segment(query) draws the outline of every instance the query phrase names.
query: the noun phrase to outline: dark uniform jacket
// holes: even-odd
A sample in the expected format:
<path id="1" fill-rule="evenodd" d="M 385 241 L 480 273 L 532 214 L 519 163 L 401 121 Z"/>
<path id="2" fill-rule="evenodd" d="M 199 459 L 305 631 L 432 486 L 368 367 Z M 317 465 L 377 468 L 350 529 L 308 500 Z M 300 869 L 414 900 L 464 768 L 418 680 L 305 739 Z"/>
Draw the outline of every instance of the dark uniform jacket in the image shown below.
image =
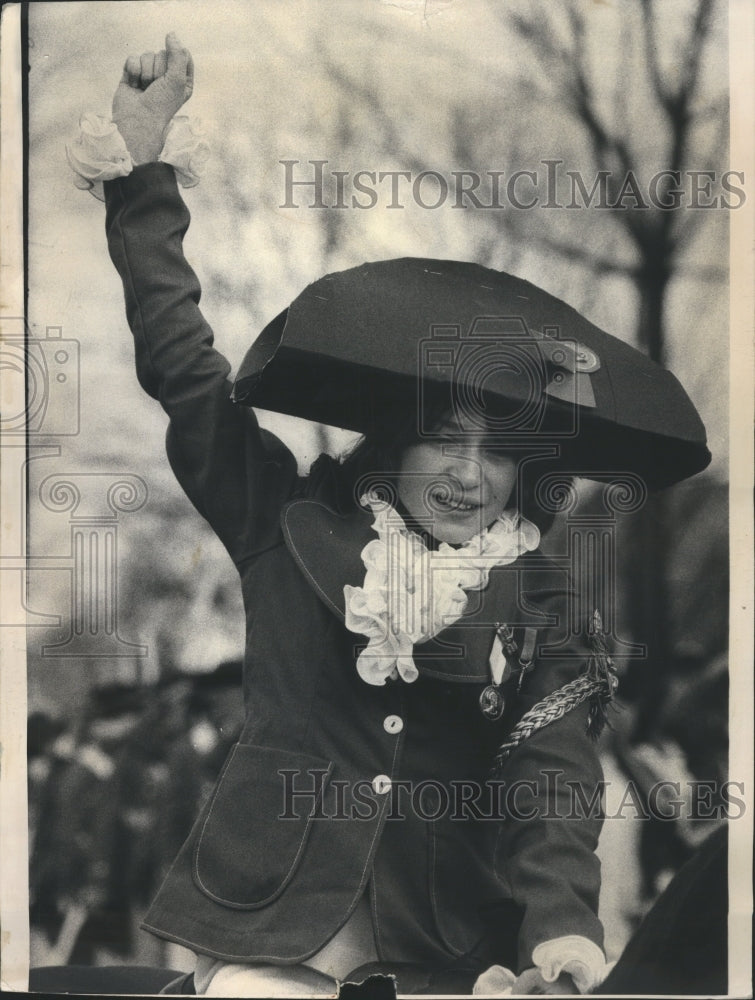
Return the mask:
<path id="1" fill-rule="evenodd" d="M 513 753 L 496 784 L 487 784 L 495 750 L 525 710 L 582 672 L 586 652 L 566 621 L 565 576 L 536 552 L 492 573 L 486 590 L 470 594 L 469 609 L 461 621 L 414 651 L 420 679 L 371 687 L 360 679 L 354 666 L 361 639 L 344 627 L 343 585 L 363 583 L 362 547 L 374 536 L 370 512 L 339 508 L 339 464 L 324 456 L 303 479 L 290 452 L 275 437 L 259 428 L 253 413 L 230 402 L 229 364 L 213 347 L 213 334 L 199 311 L 199 282 L 182 255 L 182 239 L 190 221 L 171 168 L 157 162 L 106 184 L 108 248 L 124 284 L 129 324 L 134 334 L 139 381 L 169 414 L 168 456 L 181 485 L 225 545 L 240 575 L 246 612 L 245 698 L 246 724 L 209 801 L 146 917 L 145 928 L 203 953 L 234 961 L 299 962 L 320 949 L 341 928 L 368 884 L 377 950 L 381 960 L 444 963 L 468 952 L 487 934 L 502 956 L 518 936 L 519 967 L 530 966 L 533 946 L 561 935 L 578 934 L 603 944 L 597 914 L 599 863 L 594 855 L 601 818 L 575 805 L 566 781 L 581 785 L 588 799 L 601 778 L 596 752 L 587 734 L 585 706 L 538 732 Z M 480 713 L 479 695 L 490 679 L 488 662 L 496 623 L 537 627 L 536 663 L 518 695 L 513 681 L 503 718 L 493 723 Z M 506 813 L 500 807 L 501 792 L 516 787 Z"/>

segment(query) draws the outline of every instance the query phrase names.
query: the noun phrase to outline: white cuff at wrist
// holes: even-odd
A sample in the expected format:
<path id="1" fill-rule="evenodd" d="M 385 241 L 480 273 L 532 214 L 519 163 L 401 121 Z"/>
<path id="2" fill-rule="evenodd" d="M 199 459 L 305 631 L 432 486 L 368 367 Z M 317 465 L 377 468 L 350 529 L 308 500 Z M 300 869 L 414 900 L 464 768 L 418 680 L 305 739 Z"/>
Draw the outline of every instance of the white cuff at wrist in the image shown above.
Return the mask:
<path id="1" fill-rule="evenodd" d="M 79 189 L 88 190 L 97 198 L 104 201 L 103 182 L 130 174 L 134 165 L 125 143 L 115 123 L 104 117 L 90 112 L 84 114 L 80 120 L 80 134 L 72 144 L 65 145 L 68 162 L 75 174 L 74 182 Z M 187 116 L 175 116 L 168 127 L 159 160 L 174 167 L 179 183 L 186 188 L 198 183 L 210 153 L 210 148 L 198 123 L 192 123 Z"/>
<path id="2" fill-rule="evenodd" d="M 168 163 L 174 167 L 180 184 L 184 187 L 191 187 L 198 184 L 210 155 L 210 149 L 201 125 L 198 121 L 192 121 L 188 116 L 177 115 L 169 123 L 162 152 L 159 157 L 159 161 Z"/>
<path id="3" fill-rule="evenodd" d="M 82 190 L 89 190 L 102 200 L 102 182 L 127 175 L 133 170 L 133 163 L 122 136 L 113 122 L 99 115 L 92 113 L 85 113 L 80 120 L 80 132 L 78 138 L 71 144 L 66 146 L 66 155 L 70 166 L 75 174 L 74 183 Z"/>
<path id="4" fill-rule="evenodd" d="M 532 954 L 533 962 L 539 969 L 545 982 L 555 982 L 562 973 L 570 974 L 580 994 L 588 993 L 595 989 L 607 975 L 608 970 L 603 952 L 593 941 L 578 935 L 568 935 L 546 941 L 535 947 Z"/>

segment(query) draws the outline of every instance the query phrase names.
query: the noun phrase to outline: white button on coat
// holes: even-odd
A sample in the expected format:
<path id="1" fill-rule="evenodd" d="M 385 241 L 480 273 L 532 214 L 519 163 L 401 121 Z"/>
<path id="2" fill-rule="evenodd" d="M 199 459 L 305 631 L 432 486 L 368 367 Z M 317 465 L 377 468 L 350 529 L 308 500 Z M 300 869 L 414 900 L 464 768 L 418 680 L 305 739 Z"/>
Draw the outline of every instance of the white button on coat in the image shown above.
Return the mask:
<path id="1" fill-rule="evenodd" d="M 386 732 L 393 734 L 397 734 L 401 732 L 404 724 L 402 719 L 397 715 L 390 715 L 385 718 L 383 725 Z"/>
<path id="2" fill-rule="evenodd" d="M 372 786 L 376 794 L 386 794 L 391 788 L 391 780 L 386 774 L 380 774 L 373 779 Z"/>

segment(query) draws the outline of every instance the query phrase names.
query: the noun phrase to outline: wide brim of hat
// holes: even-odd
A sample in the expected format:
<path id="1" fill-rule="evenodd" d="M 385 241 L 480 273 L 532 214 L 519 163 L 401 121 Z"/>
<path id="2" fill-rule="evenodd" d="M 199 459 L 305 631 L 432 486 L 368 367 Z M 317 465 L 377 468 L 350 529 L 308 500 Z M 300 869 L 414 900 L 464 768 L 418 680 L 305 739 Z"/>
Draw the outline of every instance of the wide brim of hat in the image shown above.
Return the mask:
<path id="1" fill-rule="evenodd" d="M 559 464 L 574 474 L 595 477 L 622 471 L 641 476 L 649 488 L 661 488 L 702 471 L 710 461 L 703 422 L 676 377 L 624 342 L 600 330 L 565 303 L 520 278 L 466 262 L 406 258 L 373 263 L 328 275 L 309 286 L 262 331 L 247 353 L 234 386 L 235 401 L 369 434 L 379 432 L 389 414 L 417 412 L 419 434 L 433 430 L 423 426 L 423 416 L 445 407 L 470 419 L 490 420 L 505 447 L 557 451 Z M 552 352 L 542 348 L 556 341 L 586 349 L 593 363 L 561 371 L 552 364 Z M 574 391 L 551 394 L 559 379 Z"/>

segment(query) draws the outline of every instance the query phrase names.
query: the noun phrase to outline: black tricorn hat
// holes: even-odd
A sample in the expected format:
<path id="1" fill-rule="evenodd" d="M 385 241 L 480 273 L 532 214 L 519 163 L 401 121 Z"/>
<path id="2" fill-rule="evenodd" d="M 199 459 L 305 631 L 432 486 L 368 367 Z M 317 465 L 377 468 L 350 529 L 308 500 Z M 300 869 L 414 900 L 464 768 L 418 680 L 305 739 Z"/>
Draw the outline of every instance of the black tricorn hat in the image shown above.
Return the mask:
<path id="1" fill-rule="evenodd" d="M 261 332 L 245 356 L 232 392 L 235 401 L 365 433 L 375 432 L 398 407 L 418 414 L 418 434 L 432 436 L 433 425 L 423 426 L 424 414 L 450 408 L 464 429 L 483 425 L 500 437 L 501 447 L 551 449 L 570 473 L 590 477 L 625 471 L 641 476 L 649 488 L 661 488 L 700 472 L 710 462 L 704 427 L 696 409 L 674 375 L 622 341 L 600 330 L 567 304 L 521 278 L 466 262 L 406 258 L 370 263 L 328 275 L 311 284 Z"/>

